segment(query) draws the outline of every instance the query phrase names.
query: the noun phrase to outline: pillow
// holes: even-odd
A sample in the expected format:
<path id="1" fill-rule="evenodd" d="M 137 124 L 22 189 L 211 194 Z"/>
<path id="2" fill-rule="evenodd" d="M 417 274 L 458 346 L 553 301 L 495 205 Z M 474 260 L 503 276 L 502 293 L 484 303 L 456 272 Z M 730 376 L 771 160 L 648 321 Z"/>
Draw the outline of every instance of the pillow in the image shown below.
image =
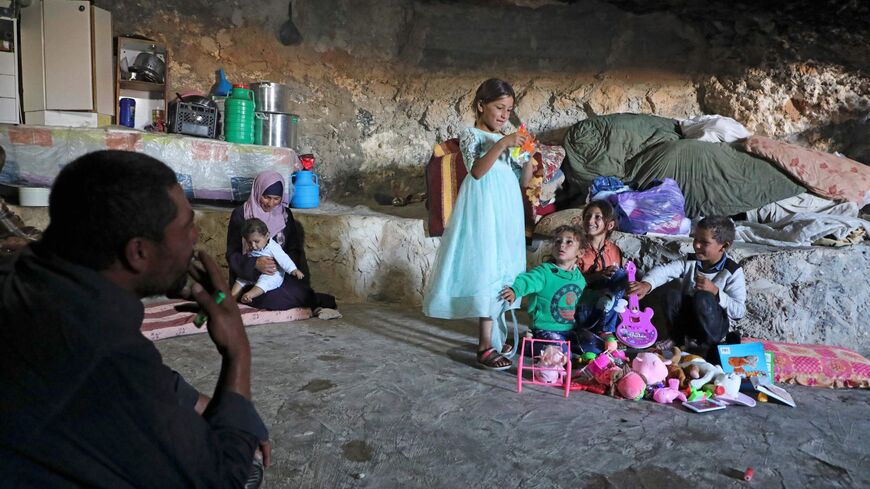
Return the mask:
<path id="1" fill-rule="evenodd" d="M 870 166 L 858 162 L 844 157 L 839 157 L 829 153 L 810 149 L 760 136 L 753 136 L 743 141 L 742 145 L 746 152 L 762 157 L 772 162 L 800 182 L 815 194 L 834 200 L 845 200 L 857 203 L 859 207 L 870 203 Z"/>
<path id="2" fill-rule="evenodd" d="M 761 342 L 766 352 L 772 352 L 774 356 L 774 381 L 809 386 L 847 388 L 870 388 L 870 360 L 851 350 L 841 347 L 826 345 L 809 345 L 784 343 L 743 337 L 742 342 Z"/>
<path id="3" fill-rule="evenodd" d="M 571 208 L 549 214 L 540 219 L 534 229 L 534 234 L 548 237 L 552 237 L 554 230 L 562 225 L 570 225 L 582 227 L 582 218 L 583 208 Z"/>
<path id="4" fill-rule="evenodd" d="M 459 138 L 453 138 L 434 146 L 432 155 L 426 167 L 426 182 L 427 188 L 426 207 L 429 212 L 428 227 L 429 237 L 442 236 L 450 216 L 461 184 L 467 173 L 459 145 Z"/>

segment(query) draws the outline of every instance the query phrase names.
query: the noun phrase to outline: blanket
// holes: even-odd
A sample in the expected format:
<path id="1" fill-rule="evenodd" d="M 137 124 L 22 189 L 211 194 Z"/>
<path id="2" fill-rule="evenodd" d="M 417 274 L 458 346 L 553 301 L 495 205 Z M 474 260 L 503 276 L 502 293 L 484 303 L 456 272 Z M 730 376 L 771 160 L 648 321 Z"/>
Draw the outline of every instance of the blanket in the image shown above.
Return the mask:
<path id="1" fill-rule="evenodd" d="M 713 143 L 686 139 L 661 143 L 641 153 L 627 163 L 626 179 L 644 187 L 655 180 L 670 178 L 677 181 L 686 199 L 685 210 L 687 217 L 693 218 L 712 215 L 730 216 L 744 212 L 802 193 L 806 190 L 765 160 L 739 151 L 725 143 Z"/>
<path id="2" fill-rule="evenodd" d="M 174 337 L 208 332 L 206 327 L 198 328 L 192 324 L 195 313 L 191 312 L 181 312 L 176 310 L 176 306 L 190 302 L 179 300 L 168 300 L 145 305 L 145 315 L 141 329 L 142 334 L 153 341 Z M 311 318 L 311 308 L 297 308 L 281 311 L 271 311 L 256 309 L 239 303 L 242 319 L 245 326 L 293 321 Z"/>
<path id="3" fill-rule="evenodd" d="M 685 211 L 688 217 L 697 217 L 705 215 L 735 215 L 800 193 L 806 190 L 764 159 L 754 157 L 733 149 L 728 144 L 682 139 L 677 120 L 642 114 L 615 114 L 595 117 L 579 122 L 569 130 L 564 141 L 568 165 L 562 165 L 572 189 L 585 188 L 598 176 L 614 176 L 621 180 L 645 187 L 655 180 L 670 178 L 677 181 L 686 199 Z"/>
<path id="4" fill-rule="evenodd" d="M 809 246 L 831 235 L 834 241 L 841 241 L 845 244 L 859 240 L 864 236 L 870 235 L 870 222 L 856 217 L 827 213 L 797 213 L 770 224 L 764 224 L 748 222 L 739 222 L 736 226 L 736 232 L 737 240 L 754 243 L 784 247 L 792 247 Z M 855 229 L 859 231 L 855 237 Z"/>
<path id="5" fill-rule="evenodd" d="M 577 186 L 584 188 L 597 176 L 614 176 L 624 181 L 626 176 L 625 163 L 629 160 L 647 149 L 660 143 L 680 139 L 680 134 L 677 120 L 644 114 L 630 114 L 626 113 L 590 117 L 573 125 L 565 136 L 564 143 L 567 165 L 562 165 L 568 181 Z"/>
<path id="6" fill-rule="evenodd" d="M 870 167 L 854 160 L 815 150 L 810 149 L 760 136 L 752 136 L 743 141 L 741 145 L 747 152 L 766 159 L 776 165 L 815 194 L 831 199 L 851 201 L 861 206 L 870 204 Z"/>

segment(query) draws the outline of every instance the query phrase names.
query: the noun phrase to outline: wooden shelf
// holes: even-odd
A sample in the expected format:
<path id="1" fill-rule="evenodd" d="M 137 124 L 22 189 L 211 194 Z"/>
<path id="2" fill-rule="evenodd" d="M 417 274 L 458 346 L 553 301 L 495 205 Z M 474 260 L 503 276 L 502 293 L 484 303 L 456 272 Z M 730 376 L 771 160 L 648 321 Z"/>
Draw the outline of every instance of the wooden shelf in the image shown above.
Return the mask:
<path id="1" fill-rule="evenodd" d="M 170 53 L 168 47 L 161 42 L 130 38 L 119 36 L 116 41 L 115 54 L 115 78 L 116 82 L 115 93 L 117 121 L 120 117 L 120 98 L 129 97 L 138 101 L 136 115 L 138 122 L 136 127 L 141 129 L 150 119 L 152 110 L 160 108 L 168 115 L 169 89 L 169 63 Z M 137 55 L 144 52 L 155 54 L 163 59 L 165 68 L 164 77 L 164 83 L 159 84 L 140 80 L 124 80 L 120 69 L 121 59 L 126 59 L 127 66 L 131 66 Z"/>
<path id="2" fill-rule="evenodd" d="M 121 80 L 119 83 L 121 89 L 154 92 L 165 92 L 165 84 L 161 84 L 138 80 Z"/>

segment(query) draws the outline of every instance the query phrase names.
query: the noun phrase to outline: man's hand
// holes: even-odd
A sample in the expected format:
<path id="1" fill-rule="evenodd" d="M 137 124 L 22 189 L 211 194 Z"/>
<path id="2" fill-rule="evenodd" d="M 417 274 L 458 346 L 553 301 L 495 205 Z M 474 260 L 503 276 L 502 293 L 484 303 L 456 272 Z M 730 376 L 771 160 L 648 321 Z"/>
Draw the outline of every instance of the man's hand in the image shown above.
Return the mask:
<path id="1" fill-rule="evenodd" d="M 203 251 L 199 251 L 197 256 L 204 269 L 204 273 L 192 265 L 190 272 L 195 281 L 191 289 L 193 298 L 208 314 L 207 328 L 210 336 L 224 360 L 221 370 L 221 377 L 216 388 L 230 390 L 250 399 L 250 348 L 237 303 L 233 300 L 223 300 L 219 305 L 212 296 L 219 291 L 230 297 L 226 281 L 213 258 Z"/>
<path id="2" fill-rule="evenodd" d="M 710 293 L 714 295 L 714 296 L 718 295 L 719 291 L 718 287 L 710 280 L 700 273 L 695 273 L 695 291 L 705 291 Z"/>
<path id="3" fill-rule="evenodd" d="M 272 463 L 271 453 L 272 449 L 271 441 L 265 440 L 259 442 L 259 450 L 262 455 L 264 467 L 270 467 Z"/>
<path id="4" fill-rule="evenodd" d="M 629 282 L 627 289 L 627 295 L 637 294 L 639 300 L 645 296 L 652 290 L 652 286 L 648 282 L 644 282 Z"/>
<path id="5" fill-rule="evenodd" d="M 516 295 L 514 291 L 509 287 L 505 287 L 500 293 L 499 297 L 504 300 L 511 304 L 516 300 Z"/>
<path id="6" fill-rule="evenodd" d="M 256 270 L 263 274 L 271 275 L 275 273 L 277 269 L 276 263 L 273 257 L 263 256 L 257 258 L 255 265 Z"/>

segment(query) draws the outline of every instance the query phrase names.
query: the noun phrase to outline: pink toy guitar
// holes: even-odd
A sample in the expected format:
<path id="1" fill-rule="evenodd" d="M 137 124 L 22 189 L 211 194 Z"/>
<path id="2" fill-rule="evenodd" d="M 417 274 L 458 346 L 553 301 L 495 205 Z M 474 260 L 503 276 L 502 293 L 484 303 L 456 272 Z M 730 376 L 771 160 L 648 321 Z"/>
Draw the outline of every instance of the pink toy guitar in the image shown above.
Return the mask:
<path id="1" fill-rule="evenodd" d="M 651 346 L 655 341 L 657 337 L 657 332 L 651 321 L 653 314 L 653 310 L 648 307 L 641 311 L 639 305 L 637 294 L 631 294 L 629 297 L 629 306 L 625 311 L 621 313 L 621 322 L 616 329 L 616 335 L 620 341 L 629 347 L 639 349 Z M 635 282 L 635 277 L 636 267 L 633 262 L 628 261 L 625 266 L 629 282 Z"/>

